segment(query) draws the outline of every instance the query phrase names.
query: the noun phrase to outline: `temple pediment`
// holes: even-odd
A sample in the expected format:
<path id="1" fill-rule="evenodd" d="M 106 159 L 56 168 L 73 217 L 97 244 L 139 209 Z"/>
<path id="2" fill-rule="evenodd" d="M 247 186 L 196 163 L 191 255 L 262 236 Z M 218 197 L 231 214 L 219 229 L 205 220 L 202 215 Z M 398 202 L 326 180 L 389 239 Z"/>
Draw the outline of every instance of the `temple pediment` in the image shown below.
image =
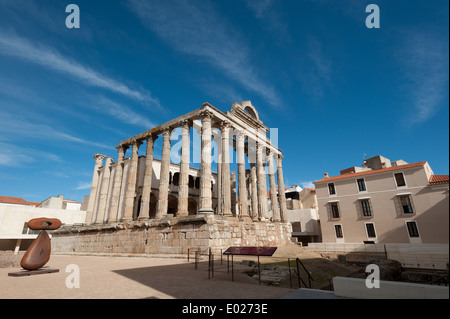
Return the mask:
<path id="1" fill-rule="evenodd" d="M 234 102 L 232 105 L 231 111 L 229 115 L 236 118 L 240 120 L 250 127 L 257 130 L 261 128 L 265 129 L 267 132 L 267 128 L 259 118 L 259 115 L 256 109 L 252 104 L 251 101 L 244 101 L 240 102 Z"/>

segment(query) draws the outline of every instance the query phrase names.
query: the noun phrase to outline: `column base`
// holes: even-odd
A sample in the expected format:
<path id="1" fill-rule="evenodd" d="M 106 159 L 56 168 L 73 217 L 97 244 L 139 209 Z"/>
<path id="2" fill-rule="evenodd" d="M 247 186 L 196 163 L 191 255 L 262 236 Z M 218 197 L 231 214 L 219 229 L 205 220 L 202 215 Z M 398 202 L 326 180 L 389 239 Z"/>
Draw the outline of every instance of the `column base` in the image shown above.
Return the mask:
<path id="1" fill-rule="evenodd" d="M 180 210 L 176 212 L 175 216 L 177 217 L 188 216 L 189 214 L 190 213 L 186 210 Z"/>
<path id="2" fill-rule="evenodd" d="M 214 214 L 214 210 L 211 208 L 201 208 L 198 210 L 198 214 L 206 214 L 204 215 L 210 214 Z"/>

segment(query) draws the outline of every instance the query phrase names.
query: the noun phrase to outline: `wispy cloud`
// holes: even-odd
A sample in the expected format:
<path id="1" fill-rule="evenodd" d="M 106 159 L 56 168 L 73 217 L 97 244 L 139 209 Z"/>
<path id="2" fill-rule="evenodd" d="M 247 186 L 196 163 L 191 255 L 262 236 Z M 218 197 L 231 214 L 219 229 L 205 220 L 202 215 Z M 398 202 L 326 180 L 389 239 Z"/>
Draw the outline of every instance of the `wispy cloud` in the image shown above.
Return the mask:
<path id="1" fill-rule="evenodd" d="M 174 49 L 185 54 L 199 57 L 214 67 L 223 72 L 226 76 L 240 84 L 247 89 L 266 99 L 268 103 L 274 106 L 278 106 L 278 95 L 273 87 L 262 80 L 257 68 L 252 63 L 250 50 L 243 39 L 241 34 L 212 7 L 211 3 L 204 0 L 200 1 L 188 0 L 145 1 L 139 0 L 129 0 L 129 7 L 141 20 L 144 25 Z"/>
<path id="2" fill-rule="evenodd" d="M 61 157 L 55 154 L 32 148 L 24 146 L 18 146 L 12 143 L 0 142 L 0 148 L 2 151 L 0 154 L 0 165 L 13 167 L 17 167 L 29 164 L 39 160 L 40 161 L 45 160 L 55 162 L 60 162 L 62 161 Z"/>
<path id="3" fill-rule="evenodd" d="M 116 102 L 109 99 L 105 97 L 96 97 L 95 101 L 92 102 L 92 108 L 107 114 L 123 122 L 124 123 L 141 126 L 148 129 L 158 126 L 141 114 L 136 113 L 132 108 Z"/>
<path id="4" fill-rule="evenodd" d="M 278 41 L 290 42 L 291 37 L 288 31 L 288 26 L 282 17 L 279 11 L 276 10 L 275 7 L 276 2 L 273 0 L 245 0 L 247 6 L 253 13 L 255 17 L 263 22 L 263 26 L 276 33 L 279 34 Z"/>
<path id="5" fill-rule="evenodd" d="M 52 127 L 50 125 L 35 123 L 29 120 L 22 118 L 18 118 L 16 114 L 11 114 L 0 110 L 0 132 L 8 136 L 22 137 L 26 136 L 29 139 L 52 140 L 57 140 L 77 143 L 104 148 L 109 148 L 109 146 L 80 138 L 74 135 Z"/>
<path id="6" fill-rule="evenodd" d="M 76 186 L 75 190 L 81 190 L 90 189 L 91 187 L 91 182 L 79 182 L 77 188 Z"/>
<path id="7" fill-rule="evenodd" d="M 139 101 L 147 105 L 155 106 L 161 108 L 159 101 L 150 95 L 149 91 L 133 89 L 122 83 L 98 72 L 78 62 L 65 57 L 53 48 L 48 47 L 41 44 L 34 44 L 27 39 L 0 31 L 0 54 L 12 56 L 45 67 L 54 71 L 60 72 L 71 78 L 79 81 L 87 85 L 103 88 L 113 92 L 121 94 L 125 96 Z"/>
<path id="8" fill-rule="evenodd" d="M 310 62 L 306 68 L 302 70 L 301 80 L 307 91 L 314 100 L 319 100 L 324 97 L 326 89 L 332 86 L 332 75 L 333 71 L 332 66 L 332 60 L 324 52 L 322 43 L 316 38 L 311 36 L 307 40 L 306 44 L 307 50 L 306 54 Z"/>
<path id="9" fill-rule="evenodd" d="M 445 92 L 448 92 L 448 80 L 449 57 L 448 38 L 440 37 L 438 32 L 428 32 L 414 29 L 406 31 L 401 34 L 402 41 L 397 53 L 397 57 L 403 68 L 404 73 L 406 77 L 405 85 L 409 103 L 413 111 L 408 120 L 409 125 L 423 122 L 431 118 L 438 110 L 439 105 L 445 96 Z"/>
<path id="10" fill-rule="evenodd" d="M 303 188 L 310 188 L 315 189 L 315 184 L 314 186 L 313 181 L 301 181 L 303 182 L 299 182 L 299 186 L 301 186 Z"/>
<path id="11" fill-rule="evenodd" d="M 273 4 L 273 0 L 246 0 L 246 3 L 249 8 L 253 11 L 256 17 L 261 19 L 265 17 L 272 6 Z"/>

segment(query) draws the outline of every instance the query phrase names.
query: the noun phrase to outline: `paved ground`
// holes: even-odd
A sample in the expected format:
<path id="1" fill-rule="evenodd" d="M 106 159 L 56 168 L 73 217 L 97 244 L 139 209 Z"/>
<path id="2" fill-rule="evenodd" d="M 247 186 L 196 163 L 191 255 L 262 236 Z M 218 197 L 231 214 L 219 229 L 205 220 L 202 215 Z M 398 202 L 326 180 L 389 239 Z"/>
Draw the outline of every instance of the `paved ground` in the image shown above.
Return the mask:
<path id="1" fill-rule="evenodd" d="M 58 273 L 45 274 L 22 277 L 14 277 L 8 276 L 9 272 L 19 271 L 21 268 L 0 268 L 0 298 L 5 299 L 11 298 L 16 299 L 36 298 L 55 299 L 79 299 L 129 298 L 188 299 L 245 299 L 278 299 L 293 291 L 292 289 L 258 285 L 258 281 L 242 273 L 235 272 L 235 281 L 231 281 L 231 275 L 227 274 L 226 261 L 220 266 L 220 261 L 216 262 L 215 277 L 208 280 L 207 260 L 200 263 L 196 271 L 192 262 L 188 263 L 185 259 L 142 257 L 110 257 L 53 255 L 45 267 L 59 269 Z M 74 273 L 66 271 L 66 266 L 76 264 L 80 271 L 80 288 L 66 288 L 66 279 Z M 246 266 L 235 263 L 235 270 Z"/>

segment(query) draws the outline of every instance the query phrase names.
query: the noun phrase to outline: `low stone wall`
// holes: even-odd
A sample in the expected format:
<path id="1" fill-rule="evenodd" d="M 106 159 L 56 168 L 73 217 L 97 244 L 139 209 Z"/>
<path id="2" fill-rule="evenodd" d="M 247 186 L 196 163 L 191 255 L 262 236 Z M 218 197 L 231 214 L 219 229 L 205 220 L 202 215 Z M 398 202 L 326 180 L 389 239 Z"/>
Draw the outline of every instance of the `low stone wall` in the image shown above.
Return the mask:
<path id="1" fill-rule="evenodd" d="M 206 254 L 209 247 L 214 250 L 224 250 L 231 246 L 278 246 L 291 244 L 291 235 L 292 231 L 290 223 L 278 223 L 264 222 L 240 221 L 236 218 L 227 218 L 215 215 L 208 216 L 200 215 L 181 217 L 172 217 L 170 215 L 162 219 L 139 222 L 120 223 L 105 225 L 97 225 L 65 227 L 52 232 L 52 253 L 85 253 L 108 254 L 187 254 L 188 249 L 199 249 Z"/>
<path id="2" fill-rule="evenodd" d="M 366 279 L 351 278 L 343 277 L 334 277 L 333 282 L 334 292 L 336 296 L 341 297 L 361 299 L 449 299 L 449 287 L 438 286 L 400 282 L 386 281 L 380 280 L 379 284 L 379 288 L 368 288 L 366 285 Z"/>
<path id="3" fill-rule="evenodd" d="M 344 254 L 348 257 L 347 261 L 366 261 L 374 256 L 377 259 L 382 258 L 395 260 L 401 262 L 403 267 L 408 268 L 436 269 L 443 270 L 448 269 L 449 257 L 449 244 L 416 244 L 394 243 L 363 244 L 355 243 L 309 243 L 306 248 L 313 251 L 324 253 Z"/>

